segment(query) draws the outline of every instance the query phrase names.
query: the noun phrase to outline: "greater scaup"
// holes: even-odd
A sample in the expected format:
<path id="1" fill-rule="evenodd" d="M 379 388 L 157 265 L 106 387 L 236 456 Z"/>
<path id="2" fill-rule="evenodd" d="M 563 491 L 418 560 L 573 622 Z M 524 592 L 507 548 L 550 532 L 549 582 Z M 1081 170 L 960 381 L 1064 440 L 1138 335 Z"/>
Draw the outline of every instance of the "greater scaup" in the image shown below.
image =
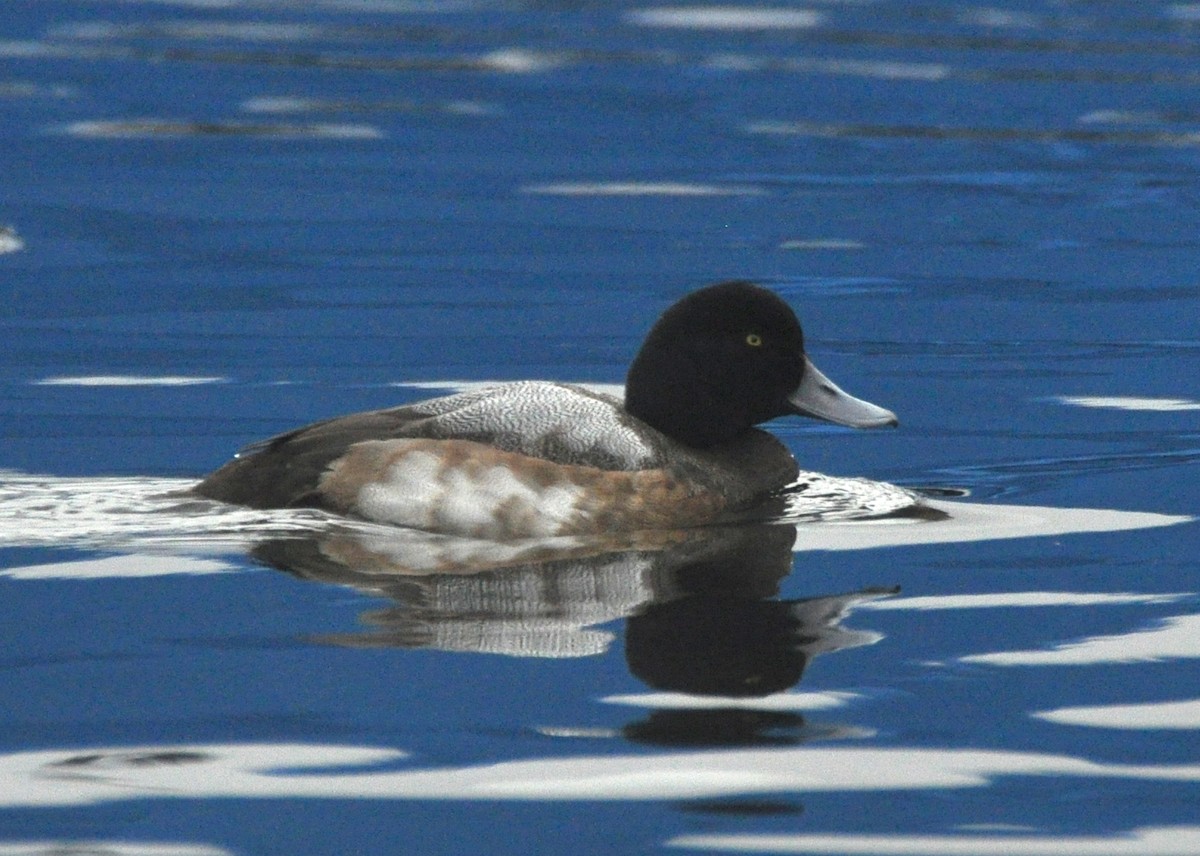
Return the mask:
<path id="1" fill-rule="evenodd" d="M 496 540 L 696 526 L 729 520 L 790 483 L 799 474 L 796 462 L 782 442 L 753 426 L 779 416 L 798 414 L 858 428 L 897 425 L 892 412 L 846 394 L 815 368 L 805 354 L 801 326 L 789 305 L 774 293 L 749 282 L 720 283 L 691 293 L 669 308 L 654 325 L 628 371 L 624 401 L 574 385 L 536 381 L 515 382 L 397 407 L 345 416 L 307 425 L 249 448 L 195 486 L 202 497 L 257 508 L 314 507 L 367 520 L 435 532 Z"/>

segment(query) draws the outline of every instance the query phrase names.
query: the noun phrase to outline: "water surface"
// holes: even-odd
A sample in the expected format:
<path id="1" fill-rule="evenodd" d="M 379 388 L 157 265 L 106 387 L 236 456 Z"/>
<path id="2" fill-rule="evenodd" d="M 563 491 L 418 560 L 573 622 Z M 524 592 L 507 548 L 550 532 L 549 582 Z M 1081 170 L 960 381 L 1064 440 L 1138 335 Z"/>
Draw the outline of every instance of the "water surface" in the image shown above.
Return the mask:
<path id="1" fill-rule="evenodd" d="M 1 334 L 0 621 L 0 852 L 47 853 L 88 845 L 128 854 L 419 852 L 1192 853 L 1198 849 L 1197 532 L 1197 209 L 1200 197 L 1197 10 L 1174 2 L 1001 7 L 897 2 L 690 6 L 251 0 L 220 2 L 9 2 L 0 29 L 0 227 Z M 794 420 L 772 424 L 807 469 L 934 490 L 946 521 L 813 520 L 759 531 L 660 534 L 614 543 L 487 549 L 303 515 L 198 507 L 173 496 L 244 444 L 305 422 L 482 382 L 530 377 L 617 385 L 648 324 L 684 291 L 731 276 L 775 287 L 800 311 L 813 359 L 850 391 L 898 411 L 899 431 L 861 434 Z"/>

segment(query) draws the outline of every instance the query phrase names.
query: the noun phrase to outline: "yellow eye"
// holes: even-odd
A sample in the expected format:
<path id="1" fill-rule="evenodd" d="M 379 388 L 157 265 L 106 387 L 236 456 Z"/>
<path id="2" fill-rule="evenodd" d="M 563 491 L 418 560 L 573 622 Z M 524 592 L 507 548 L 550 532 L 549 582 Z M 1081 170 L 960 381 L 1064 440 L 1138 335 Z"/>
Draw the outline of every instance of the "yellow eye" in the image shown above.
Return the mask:
<path id="1" fill-rule="evenodd" d="M 759 347 L 764 343 L 760 335 L 754 333 L 746 335 L 745 340 L 746 344 L 752 347 Z"/>

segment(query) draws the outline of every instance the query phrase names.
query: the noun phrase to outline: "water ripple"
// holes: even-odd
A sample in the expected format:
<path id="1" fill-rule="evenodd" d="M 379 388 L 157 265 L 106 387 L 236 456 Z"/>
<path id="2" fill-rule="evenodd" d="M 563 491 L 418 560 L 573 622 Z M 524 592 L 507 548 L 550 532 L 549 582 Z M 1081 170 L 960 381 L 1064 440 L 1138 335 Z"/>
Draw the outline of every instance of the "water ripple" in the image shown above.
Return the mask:
<path id="1" fill-rule="evenodd" d="M 754 135 L 807 137 L 833 139 L 840 138 L 893 139 L 999 143 L 1016 142 L 1057 144 L 1061 143 L 1185 147 L 1200 145 L 1200 131 L 1184 131 L 1152 130 L 1148 131 L 1102 130 L 1078 128 L 1043 128 L 922 125 L 813 121 L 764 121 L 749 122 L 746 126 L 747 133 Z M 1191 83 L 1200 84 L 1199 72 Z"/>

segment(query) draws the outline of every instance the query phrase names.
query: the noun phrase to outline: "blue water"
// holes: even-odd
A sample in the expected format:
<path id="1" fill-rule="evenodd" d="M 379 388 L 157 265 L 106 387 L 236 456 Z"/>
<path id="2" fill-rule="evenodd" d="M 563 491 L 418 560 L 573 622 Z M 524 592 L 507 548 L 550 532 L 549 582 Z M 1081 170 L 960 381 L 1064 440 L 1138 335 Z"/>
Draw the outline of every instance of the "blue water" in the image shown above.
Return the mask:
<path id="1" fill-rule="evenodd" d="M 902 2 L 716 7 L 461 2 L 8 0 L 0 17 L 0 294 L 0 675 L 0 852 L 233 853 L 642 853 L 651 852 L 1190 853 L 1200 851 L 1197 510 L 1200 205 L 1199 15 L 1188 3 L 1027 4 L 990 7 Z M 191 483 L 246 443 L 321 417 L 408 401 L 473 382 L 526 377 L 617 384 L 647 327 L 668 303 L 697 286 L 735 276 L 771 285 L 799 310 L 815 362 L 850 391 L 898 412 L 899 431 L 856 433 L 793 420 L 772 425 L 807 469 L 947 491 L 948 522 L 798 525 L 795 551 L 765 535 L 718 548 L 717 579 L 699 584 L 663 545 L 482 571 L 473 556 L 454 575 L 410 572 L 430 548 L 303 519 L 174 510 L 159 495 Z M 679 693 L 701 652 L 738 670 L 791 671 L 778 692 L 753 700 Z M 364 572 L 363 556 L 405 556 L 410 573 Z M 774 647 L 742 638 L 782 622 Z"/>

